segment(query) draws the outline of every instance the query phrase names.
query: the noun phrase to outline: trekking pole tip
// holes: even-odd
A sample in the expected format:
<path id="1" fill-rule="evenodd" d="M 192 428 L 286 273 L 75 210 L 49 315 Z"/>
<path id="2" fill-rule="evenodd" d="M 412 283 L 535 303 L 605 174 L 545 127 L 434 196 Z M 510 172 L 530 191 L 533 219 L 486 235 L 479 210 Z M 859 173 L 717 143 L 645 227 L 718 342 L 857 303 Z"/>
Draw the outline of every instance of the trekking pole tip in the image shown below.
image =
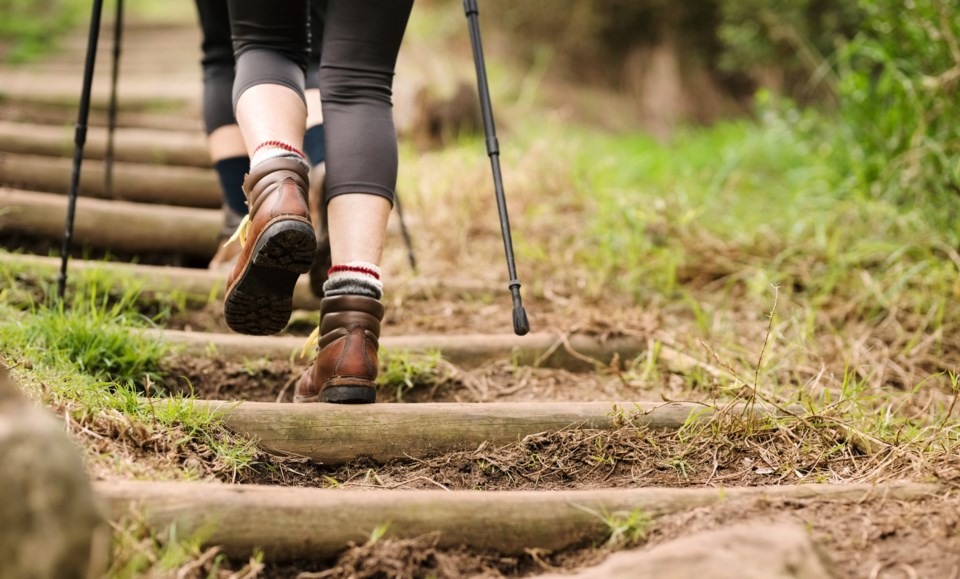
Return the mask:
<path id="1" fill-rule="evenodd" d="M 525 335 L 530 332 L 530 327 L 527 315 L 524 308 L 521 304 L 520 306 L 515 306 L 513 312 L 513 324 L 516 335 L 521 336 Z"/>

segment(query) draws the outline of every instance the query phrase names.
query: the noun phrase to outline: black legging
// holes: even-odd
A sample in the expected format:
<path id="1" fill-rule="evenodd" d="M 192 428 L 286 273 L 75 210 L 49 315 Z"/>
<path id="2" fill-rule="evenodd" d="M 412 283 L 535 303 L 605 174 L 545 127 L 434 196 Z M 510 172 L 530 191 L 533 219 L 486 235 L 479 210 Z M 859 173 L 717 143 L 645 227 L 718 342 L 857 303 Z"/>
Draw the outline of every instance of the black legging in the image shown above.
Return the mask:
<path id="1" fill-rule="evenodd" d="M 326 182 L 327 200 L 344 193 L 363 193 L 383 196 L 393 202 L 397 173 L 397 143 L 392 111 L 392 83 L 396 59 L 413 2 L 409 0 L 327 0 L 325 19 L 320 44 L 320 65 L 319 82 L 325 126 L 327 167 Z M 309 0 L 228 0 L 237 68 L 233 96 L 234 106 L 245 89 L 258 84 L 273 83 L 287 86 L 302 96 L 304 77 L 309 61 L 307 17 Z"/>
<path id="2" fill-rule="evenodd" d="M 202 43 L 203 97 L 203 116 L 207 135 L 220 127 L 237 123 L 234 116 L 232 97 L 235 71 L 235 64 L 227 0 L 195 0 L 203 37 Z M 310 0 L 310 13 L 311 51 L 305 85 L 307 89 L 315 89 L 319 87 L 318 81 L 320 52 L 319 41 L 322 37 L 326 2 L 322 0 Z"/>

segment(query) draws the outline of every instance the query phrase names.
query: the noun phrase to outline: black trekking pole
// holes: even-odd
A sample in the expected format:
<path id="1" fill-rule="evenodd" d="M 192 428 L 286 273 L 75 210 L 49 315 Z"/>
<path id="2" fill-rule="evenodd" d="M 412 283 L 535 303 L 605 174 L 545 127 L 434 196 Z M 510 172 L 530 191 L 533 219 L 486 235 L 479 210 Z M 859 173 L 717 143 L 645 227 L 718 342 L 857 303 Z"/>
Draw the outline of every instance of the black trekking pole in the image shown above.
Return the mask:
<path id="1" fill-rule="evenodd" d="M 511 292 L 513 304 L 513 322 L 515 334 L 523 336 L 530 331 L 529 322 L 521 300 L 520 289 L 521 285 L 517 275 L 510 228 L 499 160 L 499 148 L 490 99 L 478 19 L 479 12 L 477 0 L 464 0 L 464 6 L 469 28 L 477 78 L 477 82 L 488 155 L 490 159 L 509 276 L 509 288 Z"/>
<path id="2" fill-rule="evenodd" d="M 86 137 L 91 91 L 103 4 L 103 0 L 94 0 L 92 12 L 78 118 L 75 131 L 75 147 L 68 202 L 64 238 L 61 251 L 61 268 L 58 280 L 58 298 L 62 301 L 65 295 L 68 261 L 72 238 L 81 166 Z"/>
<path id="3" fill-rule="evenodd" d="M 112 198 L 112 184 L 114 153 L 114 138 L 117 121 L 117 111 L 118 107 L 117 90 L 122 40 L 123 18 L 123 6 L 124 0 L 116 0 L 116 7 L 112 69 L 111 90 L 109 105 L 107 139 L 104 166 L 104 192 L 107 199 Z"/>
<path id="4" fill-rule="evenodd" d="M 414 273 L 417 273 L 417 266 L 411 237 L 406 224 L 402 207 L 399 194 L 395 192 L 394 199 L 394 204 L 398 215 L 402 236 L 406 245 L 409 262 Z"/>

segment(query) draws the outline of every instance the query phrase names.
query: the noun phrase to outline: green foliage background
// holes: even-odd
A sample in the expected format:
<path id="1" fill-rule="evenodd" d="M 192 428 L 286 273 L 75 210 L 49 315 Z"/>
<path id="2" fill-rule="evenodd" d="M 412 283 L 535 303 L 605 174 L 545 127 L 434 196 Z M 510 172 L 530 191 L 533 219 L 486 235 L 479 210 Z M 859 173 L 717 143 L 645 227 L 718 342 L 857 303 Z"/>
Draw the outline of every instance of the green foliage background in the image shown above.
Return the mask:
<path id="1" fill-rule="evenodd" d="M 819 143 L 844 178 L 843 188 L 904 203 L 933 204 L 941 214 L 945 227 L 956 220 L 960 180 L 960 117 L 957 92 L 960 85 L 960 18 L 947 0 L 712 0 L 681 4 L 664 0 L 526 0 L 522 2 L 488 0 L 487 18 L 526 42 L 513 44 L 511 48 L 532 59 L 543 46 L 550 46 L 558 73 L 583 81 L 605 81 L 616 87 L 624 60 L 635 46 L 657 43 L 667 34 L 680 40 L 682 66 L 703 66 L 735 96 L 750 97 L 763 88 L 764 71 L 776 70 L 783 82 L 761 102 L 760 114 L 781 114 L 786 122 L 808 116 L 797 108 L 811 106 L 821 113 L 820 122 L 792 123 L 804 136 Z"/>
<path id="2" fill-rule="evenodd" d="M 77 23 L 85 8 L 89 7 L 90 3 L 79 0 L 0 0 L 0 44 L 6 44 L 3 59 L 12 62 L 23 62 L 31 59 L 55 46 L 60 35 Z"/>
<path id="3" fill-rule="evenodd" d="M 837 73 L 838 115 L 841 120 L 836 160 L 847 170 L 854 183 L 870 193 L 914 204 L 932 203 L 940 209 L 947 225 L 957 219 L 957 199 L 960 194 L 960 116 L 958 98 L 960 83 L 960 19 L 946 0 L 913 0 L 906 2 L 883 0 L 860 0 L 859 4 L 865 15 L 863 25 L 851 41 L 837 52 Z"/>

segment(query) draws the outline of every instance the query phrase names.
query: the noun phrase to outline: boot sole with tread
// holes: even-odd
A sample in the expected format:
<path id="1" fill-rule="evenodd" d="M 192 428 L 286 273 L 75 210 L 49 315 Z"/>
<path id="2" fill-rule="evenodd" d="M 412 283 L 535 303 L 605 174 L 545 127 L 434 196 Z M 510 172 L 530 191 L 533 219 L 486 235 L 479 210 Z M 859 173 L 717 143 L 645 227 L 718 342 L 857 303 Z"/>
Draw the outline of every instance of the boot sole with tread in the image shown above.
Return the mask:
<path id="1" fill-rule="evenodd" d="M 225 298 L 224 308 L 227 325 L 235 332 L 251 335 L 265 335 L 276 334 L 285 328 L 291 315 L 293 290 L 300 275 L 308 272 L 312 266 L 317 248 L 317 242 L 314 228 L 307 222 L 295 219 L 283 219 L 268 226 L 259 237 L 247 267 Z"/>

